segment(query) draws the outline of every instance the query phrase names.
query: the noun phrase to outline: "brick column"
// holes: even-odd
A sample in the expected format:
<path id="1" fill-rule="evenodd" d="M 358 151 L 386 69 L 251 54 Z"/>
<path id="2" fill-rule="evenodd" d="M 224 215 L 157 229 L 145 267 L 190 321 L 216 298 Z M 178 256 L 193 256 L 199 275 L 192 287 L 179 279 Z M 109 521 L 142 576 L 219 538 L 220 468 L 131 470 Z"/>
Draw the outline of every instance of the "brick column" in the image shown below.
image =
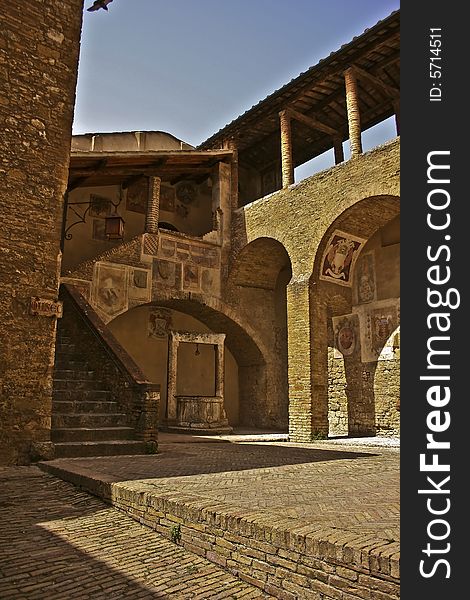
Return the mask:
<path id="1" fill-rule="evenodd" d="M 339 164 L 343 162 L 344 162 L 344 154 L 343 150 L 342 139 L 340 138 L 335 138 L 334 141 L 334 148 L 335 164 Z"/>
<path id="2" fill-rule="evenodd" d="M 145 233 L 158 233 L 159 212 L 160 190 L 161 179 L 158 177 L 148 177 L 148 193 L 147 208 L 145 224 Z"/>
<path id="3" fill-rule="evenodd" d="M 291 119 L 290 118 L 287 111 L 283 111 L 279 113 L 280 121 L 281 149 L 282 173 L 282 186 L 285 188 L 294 183 L 294 173 L 292 151 Z"/>
<path id="4" fill-rule="evenodd" d="M 361 129 L 358 90 L 356 76 L 353 69 L 349 68 L 344 72 L 346 92 L 346 98 L 348 121 L 350 142 L 351 156 L 353 158 L 362 154 Z"/>
<path id="5" fill-rule="evenodd" d="M 289 430 L 290 438 L 294 441 L 304 442 L 311 441 L 312 437 L 317 434 L 326 436 L 328 432 L 327 387 L 327 345 L 326 316 L 314 307 L 310 309 L 310 293 L 308 281 L 290 283 L 287 287 L 288 333 L 288 368 L 289 390 Z"/>

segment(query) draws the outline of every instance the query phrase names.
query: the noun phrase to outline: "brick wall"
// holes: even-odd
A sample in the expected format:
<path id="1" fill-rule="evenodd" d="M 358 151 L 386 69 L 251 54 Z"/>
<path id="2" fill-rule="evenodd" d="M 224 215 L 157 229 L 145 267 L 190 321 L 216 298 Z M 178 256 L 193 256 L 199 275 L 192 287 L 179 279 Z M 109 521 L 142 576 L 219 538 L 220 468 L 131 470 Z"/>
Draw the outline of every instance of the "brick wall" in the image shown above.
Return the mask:
<path id="1" fill-rule="evenodd" d="M 385 145 L 259 200 L 238 210 L 233 219 L 233 260 L 237 260 L 246 244 L 262 238 L 272 238 L 281 243 L 287 252 L 292 266 L 292 278 L 287 287 L 289 398 L 289 429 L 293 440 L 308 441 L 315 435 L 326 435 L 328 428 L 328 333 L 331 301 L 340 286 L 318 280 L 319 263 L 331 231 L 336 227 L 367 239 L 397 215 L 399 191 L 399 138 Z M 373 387 L 363 380 L 360 362 L 348 365 L 349 433 L 372 434 L 375 426 L 382 432 L 397 433 L 398 413 L 391 408 L 396 400 L 384 392 L 393 376 L 392 394 L 398 394 L 398 383 L 395 370 L 380 368 L 380 376 L 371 381 Z M 345 410 L 344 406 L 345 380 L 339 373 L 331 373 L 341 389 L 337 387 L 337 413 L 335 428 L 344 427 Z M 258 319 L 256 308 L 244 315 L 244 321 L 264 333 L 267 325 Z M 380 414 L 374 424 L 374 411 L 378 409 Z M 272 388 L 271 393 L 276 396 L 277 390 Z M 338 404 L 341 393 L 342 405 Z"/>
<path id="2" fill-rule="evenodd" d="M 55 318 L 30 315 L 29 306 L 31 296 L 52 299 L 57 299 L 60 261 L 60 240 L 63 198 L 67 179 L 82 14 L 83 0 L 30 0 L 26 2 L 3 0 L 0 34 L 0 136 L 1 155 L 0 178 L 0 212 L 2 216 L 2 227 L 0 231 L 0 380 L 0 463 L 27 463 L 31 441 L 48 441 L 50 436 L 51 382 L 55 332 Z"/>

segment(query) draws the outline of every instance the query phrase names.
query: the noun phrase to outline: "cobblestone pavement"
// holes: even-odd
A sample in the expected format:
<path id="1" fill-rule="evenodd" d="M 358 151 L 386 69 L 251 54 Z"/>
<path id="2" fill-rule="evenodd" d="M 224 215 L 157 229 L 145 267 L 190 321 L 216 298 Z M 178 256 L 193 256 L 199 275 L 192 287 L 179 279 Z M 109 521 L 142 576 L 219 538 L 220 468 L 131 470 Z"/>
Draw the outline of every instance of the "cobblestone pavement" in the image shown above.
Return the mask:
<path id="1" fill-rule="evenodd" d="M 231 598 L 250 599 L 272 598 L 258 589 L 239 580 L 202 558 L 188 552 L 97 499 L 77 489 L 72 485 L 41 472 L 37 467 L 0 468 L 0 596 L 2 600 L 15 599 L 66 600 L 99 599 L 116 600 L 121 598 L 150 599 L 162 598 L 175 599 Z M 129 465 L 139 457 L 126 458 Z"/>
<path id="2" fill-rule="evenodd" d="M 399 541 L 399 450 L 392 448 L 375 448 L 331 445 L 323 442 L 306 446 L 287 443 L 246 443 L 210 442 L 198 438 L 197 443 L 184 443 L 180 436 L 174 438 L 162 435 L 159 454 L 152 456 L 69 459 L 52 461 L 62 468 L 106 482 L 133 481 L 132 488 L 161 495 L 181 494 L 223 506 L 223 510 L 264 512 L 272 522 L 288 518 L 293 526 L 316 524 L 324 525 L 326 529 L 341 529 L 356 534 L 394 541 Z"/>

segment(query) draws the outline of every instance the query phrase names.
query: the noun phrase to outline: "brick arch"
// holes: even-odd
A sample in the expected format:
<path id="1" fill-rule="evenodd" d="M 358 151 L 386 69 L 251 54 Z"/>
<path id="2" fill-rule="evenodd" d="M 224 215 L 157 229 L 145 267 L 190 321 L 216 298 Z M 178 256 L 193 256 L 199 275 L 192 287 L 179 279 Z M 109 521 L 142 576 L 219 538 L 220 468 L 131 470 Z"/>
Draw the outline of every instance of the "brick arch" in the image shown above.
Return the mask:
<path id="1" fill-rule="evenodd" d="M 194 298 L 159 298 L 154 296 L 153 301 L 149 304 L 173 309 L 191 316 L 203 323 L 213 332 L 226 334 L 225 340 L 228 348 L 237 362 L 239 377 L 239 412 L 240 424 L 252 427 L 269 427 L 274 425 L 270 420 L 268 406 L 268 379 L 267 375 L 269 355 L 268 350 L 255 331 L 249 324 L 240 322 L 233 310 L 218 299 L 204 297 L 204 302 Z"/>
<path id="2" fill-rule="evenodd" d="M 271 237 L 259 237 L 251 241 L 240 250 L 236 257 L 231 271 L 229 277 L 229 281 L 234 284 L 244 287 L 250 287 L 271 290 L 275 289 L 280 271 L 284 269 L 291 269 L 291 261 L 288 252 L 282 243 Z"/>
<path id="3" fill-rule="evenodd" d="M 276 192 L 244 207 L 235 213 L 233 222 L 237 233 L 237 240 L 245 240 L 249 242 L 263 236 L 275 238 L 284 245 L 291 259 L 293 275 L 292 282 L 302 283 L 308 281 L 311 275 L 316 253 L 326 231 L 345 211 L 368 198 L 396 197 L 400 194 L 399 167 L 400 142 L 398 138 L 365 154 L 305 179 L 294 185 Z"/>
<path id="4" fill-rule="evenodd" d="M 318 282 L 323 254 L 325 250 L 332 233 L 337 229 L 361 238 L 368 239 L 378 230 L 400 214 L 400 199 L 398 196 L 386 195 L 377 195 L 358 200 L 340 213 L 331 221 L 329 226 L 323 233 L 318 244 L 313 261 L 313 267 L 311 277 L 311 281 Z"/>
<path id="5" fill-rule="evenodd" d="M 309 292 L 312 314 L 316 316 L 311 321 L 310 325 L 316 349 L 316 360 L 321 362 L 326 368 L 326 359 L 327 347 L 333 345 L 331 326 L 331 317 L 350 313 L 353 305 L 352 287 L 341 286 L 334 282 L 320 280 L 320 272 L 324 253 L 333 232 L 337 230 L 368 240 L 379 230 L 400 214 L 399 196 L 381 195 L 365 198 L 343 210 L 324 232 L 315 254 Z M 376 433 L 376 398 L 375 381 L 377 366 L 376 362 L 361 363 L 361 357 L 356 355 L 344 360 L 345 389 L 347 408 L 348 431 L 350 435 L 372 435 Z M 329 365 L 325 372 L 316 375 L 315 385 L 322 384 L 328 391 L 328 403 L 331 390 L 328 379 Z M 325 415 L 326 398 L 322 409 Z M 333 380 L 339 375 L 333 373 Z"/>
<path id="6" fill-rule="evenodd" d="M 191 316 L 200 321 L 216 333 L 225 333 L 227 345 L 237 361 L 239 366 L 256 365 L 264 365 L 266 361 L 265 357 L 267 350 L 257 336 L 256 332 L 246 325 L 241 325 L 232 309 L 219 300 L 206 298 L 201 302 L 194 298 L 180 298 L 154 297 L 151 303 L 147 304 L 173 309 Z"/>

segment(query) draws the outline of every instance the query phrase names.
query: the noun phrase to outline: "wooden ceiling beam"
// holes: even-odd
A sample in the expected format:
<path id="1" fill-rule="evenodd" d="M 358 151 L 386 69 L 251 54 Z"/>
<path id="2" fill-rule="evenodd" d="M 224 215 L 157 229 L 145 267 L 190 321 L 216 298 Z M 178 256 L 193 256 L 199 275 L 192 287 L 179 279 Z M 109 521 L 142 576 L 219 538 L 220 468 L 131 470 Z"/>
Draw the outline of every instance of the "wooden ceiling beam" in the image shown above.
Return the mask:
<path id="1" fill-rule="evenodd" d="M 107 159 L 101 159 L 96 166 L 91 169 L 89 169 L 84 173 L 80 174 L 76 180 L 68 184 L 67 193 L 78 187 L 81 187 L 86 180 L 95 175 L 102 172 L 102 170 L 106 167 Z M 77 176 L 76 172 L 70 173 Z"/>
<path id="2" fill-rule="evenodd" d="M 321 122 L 314 118 L 310 117 L 298 112 L 291 108 L 287 108 L 286 111 L 289 116 L 301 122 L 314 129 L 321 131 L 326 134 L 334 136 L 339 136 L 339 131 Z"/>
<path id="3" fill-rule="evenodd" d="M 351 68 L 355 71 L 358 78 L 366 81 L 383 92 L 388 96 L 394 99 L 399 98 L 400 94 L 398 89 L 387 84 L 380 79 L 369 73 L 356 65 L 353 65 Z"/>

